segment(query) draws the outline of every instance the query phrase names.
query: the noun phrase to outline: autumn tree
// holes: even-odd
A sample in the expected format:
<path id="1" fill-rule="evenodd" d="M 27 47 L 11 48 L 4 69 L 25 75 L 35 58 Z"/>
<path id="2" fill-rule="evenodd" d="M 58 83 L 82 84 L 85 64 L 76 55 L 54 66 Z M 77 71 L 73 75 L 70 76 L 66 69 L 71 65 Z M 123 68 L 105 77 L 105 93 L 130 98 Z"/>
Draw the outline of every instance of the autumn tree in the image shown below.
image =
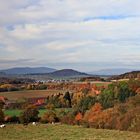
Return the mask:
<path id="1" fill-rule="evenodd" d="M 51 111 L 48 111 L 42 116 L 41 121 L 41 122 L 46 123 L 58 122 L 59 119 L 58 118 L 55 112 Z"/>
<path id="2" fill-rule="evenodd" d="M 99 96 L 99 98 L 98 98 L 100 103 L 101 103 L 104 108 L 104 109 L 112 107 L 116 104 L 114 103 L 122 102 L 122 103 L 126 101 L 127 99 L 128 98 L 132 96 L 134 96 L 137 94 L 132 90 L 130 88 L 128 82 L 122 81 L 124 82 L 119 82 L 113 83 L 108 86 L 108 88 L 104 89 Z"/>
<path id="3" fill-rule="evenodd" d="M 96 102 L 96 97 L 86 96 L 88 97 L 83 97 L 80 101 L 76 107 L 77 112 L 80 112 L 85 113 L 87 109 L 88 111 Z"/>
<path id="4" fill-rule="evenodd" d="M 30 105 L 26 107 L 22 113 L 21 112 L 19 119 L 20 117 L 20 122 L 23 123 L 27 123 L 28 124 L 30 122 L 37 121 L 38 120 L 38 116 L 39 112 L 36 106 L 32 105 Z"/>
<path id="5" fill-rule="evenodd" d="M 96 103 L 90 110 L 86 112 L 84 116 L 84 120 L 88 121 L 89 122 L 95 122 L 96 119 L 98 114 L 103 111 L 101 110 L 103 109 L 100 103 Z"/>

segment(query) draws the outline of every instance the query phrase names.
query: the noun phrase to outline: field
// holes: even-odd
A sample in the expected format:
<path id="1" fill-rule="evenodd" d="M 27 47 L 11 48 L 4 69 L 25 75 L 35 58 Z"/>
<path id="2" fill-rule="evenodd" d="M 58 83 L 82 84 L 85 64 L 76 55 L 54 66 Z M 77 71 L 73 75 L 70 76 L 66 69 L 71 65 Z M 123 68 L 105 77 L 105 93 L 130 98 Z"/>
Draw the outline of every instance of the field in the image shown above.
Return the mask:
<path id="1" fill-rule="evenodd" d="M 9 99 L 7 100 L 18 100 L 22 99 L 21 100 L 25 98 L 27 99 L 28 98 L 33 98 L 46 97 L 60 93 L 64 93 L 68 90 L 25 90 L 21 91 L 16 91 L 4 92 L 0 92 L 0 96 L 4 96 L 5 97 Z M 103 86 L 108 86 L 106 85 L 110 84 L 110 82 L 106 82 L 96 81 L 95 82 L 91 82 L 91 84 L 94 84 L 98 87 Z M 78 85 L 81 84 L 87 84 L 87 82 L 75 82 L 73 83 Z M 54 84 L 53 82 L 52 84 Z"/>
<path id="2" fill-rule="evenodd" d="M 10 100 L 17 100 L 25 98 L 32 98 L 36 97 L 34 98 L 41 97 L 48 97 L 48 96 L 60 93 L 64 93 L 66 91 L 62 90 L 28 90 L 24 91 L 19 91 L 5 92 L 0 92 L 0 96 L 3 96 L 9 99 Z"/>
<path id="3" fill-rule="evenodd" d="M 25 126 L 17 124 L 17 125 L 10 124 L 5 127 L 6 128 L 1 128 L 0 131 L 0 140 L 140 140 L 140 134 L 138 133 L 131 132 L 127 132 L 111 130 L 104 130 L 88 128 L 84 128 L 79 126 L 71 126 L 58 124 L 54 125 L 48 124 L 40 124 L 36 126 L 32 126 L 32 125 Z"/>
<path id="4" fill-rule="evenodd" d="M 6 116 L 19 116 L 22 110 L 14 109 L 10 109 L 12 110 L 5 110 L 4 113 Z M 59 108 L 58 109 L 54 109 L 54 111 L 56 114 L 60 114 L 58 113 L 62 110 L 66 112 L 68 112 L 72 110 L 71 108 L 61 108 L 63 109 Z M 40 109 L 39 112 L 39 116 L 41 116 L 46 112 L 48 111 L 45 109 Z"/>

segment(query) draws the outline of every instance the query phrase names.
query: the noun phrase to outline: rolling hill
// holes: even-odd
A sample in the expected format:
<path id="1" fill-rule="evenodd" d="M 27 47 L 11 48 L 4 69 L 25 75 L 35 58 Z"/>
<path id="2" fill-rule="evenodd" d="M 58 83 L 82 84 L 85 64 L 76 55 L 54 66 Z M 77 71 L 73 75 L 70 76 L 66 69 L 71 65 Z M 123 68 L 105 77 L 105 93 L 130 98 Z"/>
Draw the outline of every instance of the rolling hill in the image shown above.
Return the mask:
<path id="1" fill-rule="evenodd" d="M 63 70 L 54 71 L 56 72 L 49 73 L 46 75 L 53 77 L 77 77 L 86 76 L 90 76 L 88 74 L 84 73 L 71 69 L 61 69 Z"/>
<path id="2" fill-rule="evenodd" d="M 109 79 L 113 80 L 124 79 L 136 79 L 136 78 L 140 79 L 140 71 L 131 71 L 133 72 L 128 72 L 117 76 L 113 76 Z"/>

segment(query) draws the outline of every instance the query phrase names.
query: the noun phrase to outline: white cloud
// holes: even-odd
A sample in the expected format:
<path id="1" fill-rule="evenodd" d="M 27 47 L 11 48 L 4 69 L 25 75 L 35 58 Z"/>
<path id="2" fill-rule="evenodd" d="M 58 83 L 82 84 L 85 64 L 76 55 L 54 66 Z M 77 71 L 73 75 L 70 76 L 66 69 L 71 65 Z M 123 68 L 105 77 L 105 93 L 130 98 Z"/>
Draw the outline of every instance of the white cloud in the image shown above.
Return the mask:
<path id="1" fill-rule="evenodd" d="M 25 1 L 13 0 L 10 1 L 6 0 L 0 0 L 1 3 L 0 8 L 0 59 L 4 59 L 6 58 L 15 60 L 24 58 L 29 59 L 33 58 L 36 62 L 30 64 L 33 65 L 37 65 L 45 64 L 40 61 L 46 61 L 50 64 L 59 63 L 65 67 L 65 63 L 93 63 L 93 67 L 89 66 L 92 70 L 94 67 L 94 63 L 98 62 L 102 63 L 106 62 L 106 65 L 115 61 L 117 63 L 123 64 L 124 66 L 128 66 L 131 63 L 140 61 L 140 57 L 134 57 L 135 55 L 137 56 L 140 51 L 139 44 L 140 46 L 140 9 L 139 11 L 140 4 L 139 0 L 131 1 L 133 0 L 97 0 L 50 0 L 23 0 Z M 104 63 L 102 67 L 105 67 Z M 129 60 L 129 64 L 127 60 Z"/>

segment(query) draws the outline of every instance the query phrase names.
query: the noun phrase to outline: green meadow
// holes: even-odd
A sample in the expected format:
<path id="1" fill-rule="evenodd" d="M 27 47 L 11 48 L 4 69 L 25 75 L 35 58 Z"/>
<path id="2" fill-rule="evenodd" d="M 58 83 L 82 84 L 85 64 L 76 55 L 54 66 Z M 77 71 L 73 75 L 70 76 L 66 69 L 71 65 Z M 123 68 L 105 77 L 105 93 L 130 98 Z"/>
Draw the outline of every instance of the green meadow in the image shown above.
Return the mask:
<path id="1" fill-rule="evenodd" d="M 15 109 L 9 109 L 4 111 L 5 116 L 19 116 L 22 111 L 23 110 Z M 72 110 L 71 108 L 61 108 L 63 109 L 60 108 L 52 110 L 57 114 L 59 114 L 59 112 L 64 111 L 64 112 L 68 112 Z M 41 117 L 44 113 L 48 111 L 47 109 L 39 109 L 39 116 Z"/>
<path id="2" fill-rule="evenodd" d="M 13 124 L 8 124 L 10 125 L 6 125 L 6 127 L 0 129 L 0 140 L 140 140 L 140 133 L 131 132 L 123 131 L 96 129 L 90 128 L 86 128 L 79 126 L 74 126 L 57 124 L 53 125 L 49 124 L 39 124 L 36 126 L 31 125 L 31 124 L 27 126 L 24 126 L 20 124 L 15 125 Z"/>

